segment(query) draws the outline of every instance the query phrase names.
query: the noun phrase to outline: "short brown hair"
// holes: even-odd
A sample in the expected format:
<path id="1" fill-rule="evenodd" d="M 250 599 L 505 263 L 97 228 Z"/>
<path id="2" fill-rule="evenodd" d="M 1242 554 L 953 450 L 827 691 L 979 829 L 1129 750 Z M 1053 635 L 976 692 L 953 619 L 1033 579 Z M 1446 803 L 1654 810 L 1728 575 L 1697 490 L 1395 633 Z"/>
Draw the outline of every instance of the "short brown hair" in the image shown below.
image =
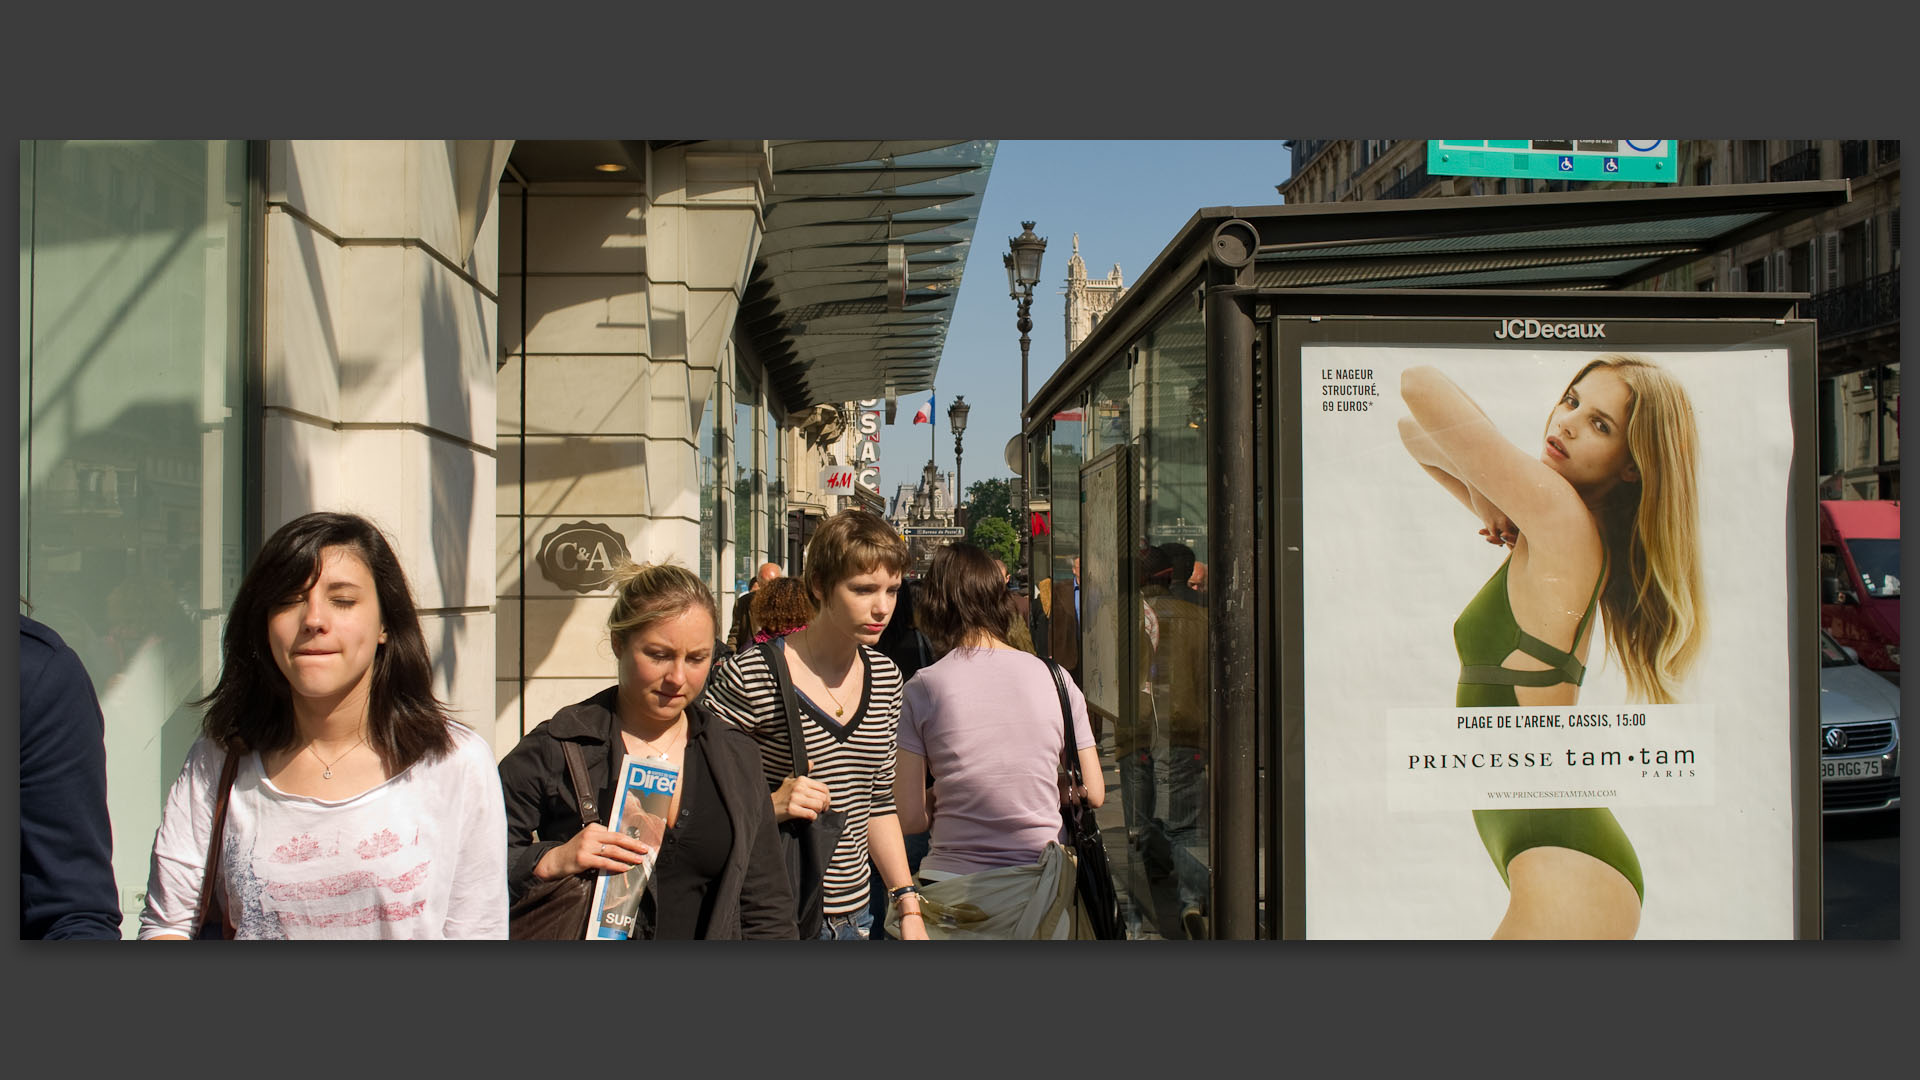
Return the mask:
<path id="1" fill-rule="evenodd" d="M 717 606 L 710 590 L 697 576 L 685 568 L 669 564 L 638 564 L 624 562 L 616 569 L 613 583 L 615 590 L 614 604 L 608 616 L 608 629 L 615 651 L 620 650 L 628 636 L 658 622 L 675 618 L 696 607 L 708 613 L 718 633 Z"/>
<path id="2" fill-rule="evenodd" d="M 901 537 L 885 520 L 870 511 L 851 509 L 834 515 L 821 526 L 808 543 L 802 577 L 812 601 L 817 607 L 835 586 L 850 578 L 883 569 L 903 576 L 909 562 L 908 548 Z"/>
<path id="3" fill-rule="evenodd" d="M 982 548 L 966 543 L 955 543 L 936 550 L 917 597 L 916 621 L 938 650 L 947 652 L 982 631 L 1004 643 L 1016 610 L 993 558 Z"/>

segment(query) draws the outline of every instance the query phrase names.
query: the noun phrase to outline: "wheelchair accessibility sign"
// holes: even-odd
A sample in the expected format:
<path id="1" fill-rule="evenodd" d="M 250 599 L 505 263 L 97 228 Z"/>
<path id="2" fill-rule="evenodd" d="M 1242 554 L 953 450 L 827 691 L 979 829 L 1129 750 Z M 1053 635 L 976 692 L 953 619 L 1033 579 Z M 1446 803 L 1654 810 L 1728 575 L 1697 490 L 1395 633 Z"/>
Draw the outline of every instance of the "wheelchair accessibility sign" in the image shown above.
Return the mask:
<path id="1" fill-rule="evenodd" d="M 1539 140 L 1432 140 L 1428 142 L 1428 170 L 1430 174 L 1544 179 L 1675 183 L 1679 182 L 1676 140 L 1601 139 L 1597 140 L 1543 139 Z"/>

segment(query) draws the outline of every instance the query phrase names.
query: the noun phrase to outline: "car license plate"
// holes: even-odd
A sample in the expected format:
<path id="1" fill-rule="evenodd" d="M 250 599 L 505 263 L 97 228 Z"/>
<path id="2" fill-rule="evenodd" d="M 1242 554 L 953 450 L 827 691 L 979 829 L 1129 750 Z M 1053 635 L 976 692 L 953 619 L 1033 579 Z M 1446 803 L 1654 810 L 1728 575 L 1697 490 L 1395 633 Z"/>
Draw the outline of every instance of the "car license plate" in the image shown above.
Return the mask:
<path id="1" fill-rule="evenodd" d="M 1872 778 L 1881 777 L 1883 761 L 1879 758 L 1867 758 L 1850 760 L 1823 760 L 1821 764 L 1821 777 L 1823 782 Z"/>

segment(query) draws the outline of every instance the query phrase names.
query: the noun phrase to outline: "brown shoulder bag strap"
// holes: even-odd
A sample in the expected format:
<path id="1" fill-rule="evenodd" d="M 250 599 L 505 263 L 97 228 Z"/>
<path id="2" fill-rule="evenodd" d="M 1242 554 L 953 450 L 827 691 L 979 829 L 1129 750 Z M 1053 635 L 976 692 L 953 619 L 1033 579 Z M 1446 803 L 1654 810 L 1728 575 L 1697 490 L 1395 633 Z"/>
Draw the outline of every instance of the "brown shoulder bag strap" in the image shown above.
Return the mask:
<path id="1" fill-rule="evenodd" d="M 226 818 L 231 789 L 236 778 L 240 755 L 229 748 L 226 753 L 220 778 L 201 891 L 197 905 L 193 924 L 196 934 L 205 924 L 218 881 Z M 224 908 L 222 918 L 226 920 Z"/>
<path id="2" fill-rule="evenodd" d="M 575 795 L 575 799 L 583 827 L 598 823 L 599 818 L 583 755 L 578 745 L 570 741 L 562 741 L 562 747 Z"/>

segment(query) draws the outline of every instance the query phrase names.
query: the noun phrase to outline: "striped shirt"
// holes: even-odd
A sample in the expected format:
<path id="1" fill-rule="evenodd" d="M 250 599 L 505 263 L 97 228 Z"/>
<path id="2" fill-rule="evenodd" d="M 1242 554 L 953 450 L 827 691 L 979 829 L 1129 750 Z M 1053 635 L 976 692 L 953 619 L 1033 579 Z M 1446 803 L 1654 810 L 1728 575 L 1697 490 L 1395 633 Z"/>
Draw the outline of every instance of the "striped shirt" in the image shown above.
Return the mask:
<path id="1" fill-rule="evenodd" d="M 830 790 L 830 809 L 847 812 L 847 821 L 824 876 L 823 911 L 827 914 L 846 914 L 866 908 L 869 898 L 869 818 L 896 813 L 892 794 L 903 681 L 894 662 L 873 648 L 860 646 L 865 675 L 859 703 L 843 722 L 795 688 L 812 776 Z M 788 733 L 775 674 L 758 648 L 734 654 L 715 667 L 702 700 L 714 713 L 746 731 L 757 743 L 770 792 L 793 773 Z"/>

